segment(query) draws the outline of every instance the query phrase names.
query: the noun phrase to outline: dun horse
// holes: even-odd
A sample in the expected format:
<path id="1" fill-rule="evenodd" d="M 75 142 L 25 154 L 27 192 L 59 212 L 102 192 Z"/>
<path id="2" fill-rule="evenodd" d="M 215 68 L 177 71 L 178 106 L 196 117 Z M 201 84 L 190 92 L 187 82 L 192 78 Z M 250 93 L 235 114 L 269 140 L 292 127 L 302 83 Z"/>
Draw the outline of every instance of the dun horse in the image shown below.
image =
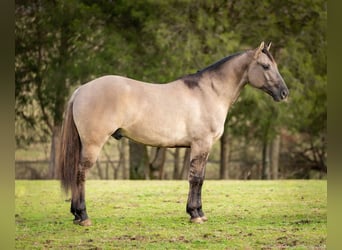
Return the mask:
<path id="1" fill-rule="evenodd" d="M 95 162 L 103 145 L 111 136 L 118 140 L 123 136 L 143 144 L 160 147 L 191 147 L 189 179 L 189 190 L 186 210 L 190 217 L 190 222 L 201 223 L 208 220 L 202 209 L 201 191 L 205 173 L 205 168 L 210 150 L 214 142 L 219 139 L 223 132 L 225 120 L 229 109 L 239 95 L 243 87 L 248 83 L 254 87 L 262 90 L 272 96 L 275 101 L 284 100 L 288 95 L 289 91 L 277 68 L 277 64 L 269 51 L 270 47 L 262 42 L 258 48 L 229 56 L 196 73 L 185 76 L 166 84 L 150 84 L 115 75 L 100 77 L 81 86 L 73 93 L 68 104 L 63 125 L 59 161 L 59 172 L 62 185 L 66 191 L 71 190 L 72 194 L 71 207 L 71 212 L 74 216 L 74 223 L 84 226 L 92 225 L 86 212 L 85 197 L 85 188 L 86 172 Z"/>

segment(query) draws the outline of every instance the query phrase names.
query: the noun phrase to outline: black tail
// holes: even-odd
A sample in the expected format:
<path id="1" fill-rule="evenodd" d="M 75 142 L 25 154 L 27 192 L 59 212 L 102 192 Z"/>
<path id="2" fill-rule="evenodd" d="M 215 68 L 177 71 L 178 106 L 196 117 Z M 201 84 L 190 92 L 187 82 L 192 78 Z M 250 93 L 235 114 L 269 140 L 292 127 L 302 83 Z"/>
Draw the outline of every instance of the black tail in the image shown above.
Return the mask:
<path id="1" fill-rule="evenodd" d="M 65 114 L 64 122 L 63 122 L 61 135 L 59 152 L 58 161 L 58 166 L 59 176 L 61 180 L 61 184 L 67 194 L 70 189 L 73 194 L 77 194 L 77 179 L 78 171 L 80 160 L 81 147 L 81 143 L 79 135 L 73 119 L 73 99 L 68 104 Z"/>

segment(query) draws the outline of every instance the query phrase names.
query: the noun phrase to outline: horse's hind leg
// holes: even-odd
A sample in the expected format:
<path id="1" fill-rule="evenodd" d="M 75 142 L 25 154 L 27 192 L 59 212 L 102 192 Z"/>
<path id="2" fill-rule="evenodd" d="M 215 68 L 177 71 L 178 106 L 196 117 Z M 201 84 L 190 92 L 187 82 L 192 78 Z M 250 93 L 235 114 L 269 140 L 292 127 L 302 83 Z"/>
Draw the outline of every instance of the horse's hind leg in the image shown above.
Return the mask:
<path id="1" fill-rule="evenodd" d="M 77 186 L 76 190 L 73 190 L 72 194 L 71 209 L 71 213 L 75 216 L 74 220 L 74 224 L 86 225 L 90 225 L 91 224 L 86 211 L 85 200 L 85 194 L 84 185 L 86 176 L 86 172 L 85 170 L 81 170 L 82 162 L 80 165 L 80 169 L 78 170 L 77 179 Z"/>
<path id="2" fill-rule="evenodd" d="M 77 185 L 76 190 L 73 190 L 72 194 L 71 209 L 71 213 L 75 216 L 74 220 L 74 224 L 78 224 L 80 225 L 87 226 L 91 225 L 91 221 L 89 219 L 86 211 L 85 196 L 85 185 L 86 173 L 87 169 L 91 167 L 92 164 L 86 162 L 82 162 L 81 164 L 80 162 L 79 169 L 77 175 Z"/>
<path id="3" fill-rule="evenodd" d="M 87 215 L 85 199 L 85 186 L 86 174 L 88 170 L 92 167 L 96 160 L 100 151 L 101 146 L 90 146 L 86 144 L 82 144 L 81 160 L 78 168 L 77 179 L 77 187 L 72 191 L 71 212 L 75 217 L 74 220 L 74 224 L 78 224 L 83 226 L 87 226 L 91 225 L 91 222 Z"/>

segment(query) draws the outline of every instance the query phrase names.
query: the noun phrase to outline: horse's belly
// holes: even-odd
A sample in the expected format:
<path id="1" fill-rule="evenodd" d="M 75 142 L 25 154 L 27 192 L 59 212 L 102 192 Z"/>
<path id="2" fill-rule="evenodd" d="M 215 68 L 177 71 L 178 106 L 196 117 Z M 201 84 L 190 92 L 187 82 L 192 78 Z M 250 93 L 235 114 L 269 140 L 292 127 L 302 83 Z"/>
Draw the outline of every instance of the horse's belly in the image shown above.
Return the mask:
<path id="1" fill-rule="evenodd" d="M 151 123 L 147 124 L 141 123 L 139 125 L 133 126 L 126 128 L 122 128 L 123 134 L 124 136 L 129 138 L 137 142 L 142 143 L 148 145 L 162 147 L 189 147 L 191 142 L 186 132 L 186 128 L 179 122 L 175 122 L 172 124 L 161 124 Z"/>

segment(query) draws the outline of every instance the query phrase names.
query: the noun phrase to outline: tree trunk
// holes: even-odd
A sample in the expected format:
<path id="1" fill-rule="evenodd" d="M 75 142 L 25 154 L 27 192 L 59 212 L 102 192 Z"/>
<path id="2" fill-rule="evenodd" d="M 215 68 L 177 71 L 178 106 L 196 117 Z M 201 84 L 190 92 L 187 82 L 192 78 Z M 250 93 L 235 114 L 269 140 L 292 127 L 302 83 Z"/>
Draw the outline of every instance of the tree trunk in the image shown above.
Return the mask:
<path id="1" fill-rule="evenodd" d="M 228 170 L 229 164 L 229 136 L 227 126 L 220 140 L 221 149 L 220 158 L 220 179 L 227 179 L 230 177 L 228 176 L 229 172 Z"/>
<path id="2" fill-rule="evenodd" d="M 174 180 L 179 179 L 181 179 L 179 175 L 180 175 L 179 172 L 179 164 L 180 156 L 179 158 L 180 153 L 179 155 L 180 148 L 176 148 L 174 154 L 174 165 L 173 178 Z"/>
<path id="3" fill-rule="evenodd" d="M 122 178 L 125 179 L 129 179 L 127 178 L 128 174 L 126 160 L 126 150 L 127 140 L 126 138 L 122 138 L 119 142 L 118 144 L 119 156 L 119 164 L 118 168 L 122 170 Z"/>
<path id="4" fill-rule="evenodd" d="M 117 142 L 117 148 L 119 155 L 119 157 L 117 165 L 114 164 L 112 165 L 113 169 L 113 179 L 119 179 L 120 174 L 119 174 L 121 170 L 122 178 L 123 179 L 128 179 L 127 177 L 128 175 L 126 167 L 127 166 L 126 161 L 126 149 L 127 139 L 123 138 L 121 140 Z"/>
<path id="5" fill-rule="evenodd" d="M 130 179 L 145 179 L 147 176 L 146 172 L 148 168 L 149 162 L 147 150 L 146 146 L 141 144 L 136 143 L 130 140 L 129 142 L 129 146 L 130 160 L 129 159 L 130 165 Z"/>
<path id="6" fill-rule="evenodd" d="M 150 179 L 163 179 L 163 169 L 166 157 L 166 148 L 157 147 L 155 151 L 155 156 L 153 160 L 150 164 L 149 166 L 150 168 Z"/>
<path id="7" fill-rule="evenodd" d="M 61 127 L 59 126 L 54 126 L 52 136 L 51 142 L 50 157 L 49 165 L 48 178 L 51 179 L 56 179 L 57 177 L 57 172 L 56 174 L 57 168 L 56 170 L 57 163 L 57 159 L 59 152 L 58 153 L 59 147 L 57 146 L 59 146 Z"/>
<path id="8" fill-rule="evenodd" d="M 270 160 L 271 178 L 274 179 L 278 179 L 279 163 L 280 144 L 281 138 L 280 140 L 280 135 L 276 135 L 274 139 L 272 141 L 270 151 Z"/>
<path id="9" fill-rule="evenodd" d="M 270 178 L 269 171 L 269 152 L 269 146 L 267 140 L 264 140 L 263 144 L 262 155 L 262 179 L 266 180 Z"/>
<path id="10" fill-rule="evenodd" d="M 97 160 L 95 164 L 96 167 L 98 172 L 98 175 L 100 179 L 101 180 L 105 179 L 102 168 L 101 169 L 101 165 L 99 161 Z"/>
<path id="11" fill-rule="evenodd" d="M 189 168 L 190 164 L 190 156 L 191 150 L 190 148 L 186 148 L 184 155 L 183 164 L 182 171 L 181 169 L 180 178 L 183 179 L 187 179 L 188 177 Z"/>

